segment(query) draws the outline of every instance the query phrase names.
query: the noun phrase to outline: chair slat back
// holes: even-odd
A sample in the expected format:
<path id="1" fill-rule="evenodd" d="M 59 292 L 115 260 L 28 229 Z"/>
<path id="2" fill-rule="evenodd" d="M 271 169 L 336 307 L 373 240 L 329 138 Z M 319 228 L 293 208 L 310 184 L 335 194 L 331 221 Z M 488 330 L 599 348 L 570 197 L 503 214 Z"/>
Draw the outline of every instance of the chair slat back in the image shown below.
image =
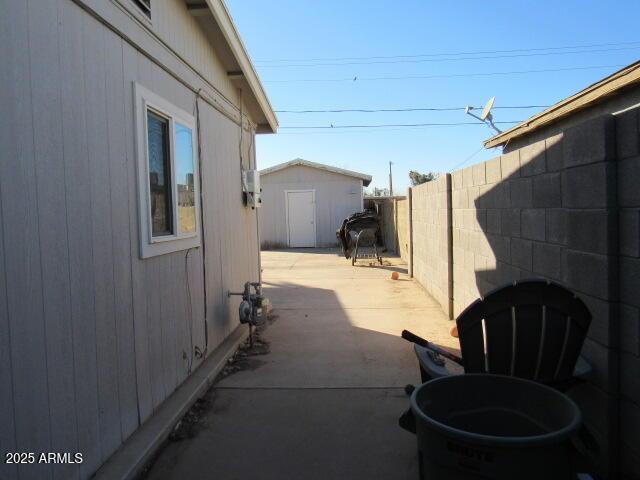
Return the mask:
<path id="1" fill-rule="evenodd" d="M 516 376 L 546 383 L 560 382 L 571 377 L 590 324 L 591 316 L 586 306 L 570 291 L 560 285 L 543 280 L 524 280 L 494 290 L 465 309 L 456 320 L 464 365 L 466 373 L 492 373 Z"/>

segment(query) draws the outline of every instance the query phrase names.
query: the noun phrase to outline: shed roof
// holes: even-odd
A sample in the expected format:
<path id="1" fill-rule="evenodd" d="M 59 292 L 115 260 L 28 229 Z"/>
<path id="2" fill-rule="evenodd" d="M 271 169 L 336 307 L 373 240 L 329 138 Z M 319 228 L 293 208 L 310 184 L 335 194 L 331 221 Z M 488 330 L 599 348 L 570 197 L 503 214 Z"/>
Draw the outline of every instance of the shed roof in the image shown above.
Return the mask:
<path id="1" fill-rule="evenodd" d="M 278 121 L 246 49 L 241 39 L 230 14 L 223 0 L 186 0 L 187 6 L 191 14 L 199 20 L 207 32 L 211 35 L 210 39 L 218 51 L 227 70 L 228 77 L 238 86 L 250 92 L 258 119 L 258 133 L 276 133 L 278 126 Z"/>
<path id="2" fill-rule="evenodd" d="M 260 175 L 266 175 L 294 166 L 304 166 L 330 172 L 352 177 L 362 179 L 364 186 L 368 186 L 373 178 L 369 175 L 368 175 L 332 166 L 309 161 L 299 158 L 297 158 L 290 161 L 286 162 L 264 169 L 260 171 Z"/>
<path id="3" fill-rule="evenodd" d="M 492 137 L 484 142 L 485 149 L 505 144 L 512 139 L 531 133 L 545 126 L 549 125 L 569 116 L 577 111 L 593 105 L 626 87 L 640 82 L 640 60 L 612 74 L 548 108 L 523 122 L 499 134 Z"/>

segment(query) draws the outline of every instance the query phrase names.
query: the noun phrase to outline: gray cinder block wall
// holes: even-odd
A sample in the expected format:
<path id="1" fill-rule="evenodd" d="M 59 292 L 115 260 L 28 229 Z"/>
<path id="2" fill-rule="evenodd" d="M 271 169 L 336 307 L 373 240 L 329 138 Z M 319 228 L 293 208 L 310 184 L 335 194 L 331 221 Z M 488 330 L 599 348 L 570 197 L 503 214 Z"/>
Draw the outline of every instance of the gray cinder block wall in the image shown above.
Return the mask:
<path id="1" fill-rule="evenodd" d="M 618 225 L 619 262 L 618 266 L 619 282 L 619 302 L 618 322 L 620 337 L 620 363 L 621 459 L 623 472 L 628 472 L 632 478 L 640 478 L 640 184 L 640 114 L 637 108 L 616 116 L 616 134 Z"/>
<path id="2" fill-rule="evenodd" d="M 435 182 L 412 189 L 413 245 L 412 258 L 414 277 L 440 301 L 444 284 L 452 283 L 453 316 L 457 315 L 474 300 L 496 286 L 522 278 L 545 278 L 561 283 L 577 293 L 590 308 L 594 318 L 582 353 L 595 368 L 592 381 L 571 393 L 582 408 L 587 424 L 603 449 L 595 460 L 604 476 L 611 478 L 640 478 L 640 280 L 640 154 L 639 115 L 637 109 L 618 115 L 603 115 L 536 141 L 488 161 L 452 173 L 448 204 L 451 212 L 451 254 L 441 249 L 445 238 L 443 206 L 448 202 L 440 194 L 441 185 Z M 452 269 L 446 269 L 448 258 L 452 260 Z"/>
<path id="3" fill-rule="evenodd" d="M 412 218 L 413 240 L 413 275 L 439 303 L 447 314 L 451 317 L 453 308 L 452 283 L 450 268 L 451 218 L 451 175 L 445 174 L 438 179 L 412 188 Z"/>

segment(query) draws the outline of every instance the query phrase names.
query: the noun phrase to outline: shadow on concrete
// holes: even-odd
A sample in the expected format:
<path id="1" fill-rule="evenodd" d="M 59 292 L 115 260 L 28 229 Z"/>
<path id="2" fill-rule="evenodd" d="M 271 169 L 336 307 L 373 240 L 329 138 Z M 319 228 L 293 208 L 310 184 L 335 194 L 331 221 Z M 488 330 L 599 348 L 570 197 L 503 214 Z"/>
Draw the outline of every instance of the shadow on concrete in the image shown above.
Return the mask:
<path id="1" fill-rule="evenodd" d="M 403 328 L 412 328 L 425 321 L 425 311 L 418 312 L 424 318 L 403 318 L 402 307 L 392 308 L 389 299 L 354 282 L 353 293 L 341 301 L 334 290 L 274 280 L 265 283 L 265 294 L 271 299 L 278 321 L 269 326 L 260 336 L 270 347 L 253 369 L 240 369 L 217 382 L 206 394 L 208 410 L 199 412 L 199 427 L 193 429 L 194 435 L 168 444 L 146 476 L 150 479 L 216 478 L 297 479 L 357 479 L 386 478 L 414 480 L 418 475 L 416 438 L 397 426 L 398 416 L 409 403 L 402 387 L 420 380 L 412 346 L 398 336 Z M 419 308 L 419 300 L 413 303 Z"/>

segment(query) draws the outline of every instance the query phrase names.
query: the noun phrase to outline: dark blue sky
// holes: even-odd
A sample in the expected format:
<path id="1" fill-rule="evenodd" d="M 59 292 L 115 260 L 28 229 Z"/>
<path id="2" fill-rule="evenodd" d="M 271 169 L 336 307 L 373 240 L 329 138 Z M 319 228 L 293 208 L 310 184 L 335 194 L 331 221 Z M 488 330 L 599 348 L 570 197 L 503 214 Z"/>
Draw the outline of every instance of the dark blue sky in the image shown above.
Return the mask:
<path id="1" fill-rule="evenodd" d="M 548 1 L 374 1 L 226 0 L 229 8 L 275 110 L 314 109 L 367 109 L 481 106 L 490 96 L 496 96 L 496 106 L 551 105 L 640 57 L 640 35 L 637 31 L 640 2 Z M 408 170 L 446 172 L 478 151 L 466 165 L 498 155 L 500 150 L 480 151 L 481 141 L 492 135 L 487 126 L 475 126 L 401 128 L 309 130 L 281 129 L 277 135 L 262 135 L 257 140 L 258 167 L 263 168 L 298 157 L 374 175 L 372 186 L 388 186 L 388 160 L 394 161 L 394 187 L 398 194 L 408 186 Z M 474 121 L 462 111 L 436 112 L 339 113 L 307 114 L 278 113 L 281 127 L 304 126 L 452 123 Z M 494 109 L 495 121 L 523 120 L 541 109 L 523 110 Z M 493 75 L 465 75 L 559 69 L 563 71 Z M 428 76 L 437 78 L 379 79 L 379 77 Z M 585 48 L 554 49 L 559 47 L 612 44 Z M 351 60 L 319 60 L 315 59 L 342 59 L 346 57 L 359 57 Z M 517 49 L 522 51 L 477 54 Z"/>

